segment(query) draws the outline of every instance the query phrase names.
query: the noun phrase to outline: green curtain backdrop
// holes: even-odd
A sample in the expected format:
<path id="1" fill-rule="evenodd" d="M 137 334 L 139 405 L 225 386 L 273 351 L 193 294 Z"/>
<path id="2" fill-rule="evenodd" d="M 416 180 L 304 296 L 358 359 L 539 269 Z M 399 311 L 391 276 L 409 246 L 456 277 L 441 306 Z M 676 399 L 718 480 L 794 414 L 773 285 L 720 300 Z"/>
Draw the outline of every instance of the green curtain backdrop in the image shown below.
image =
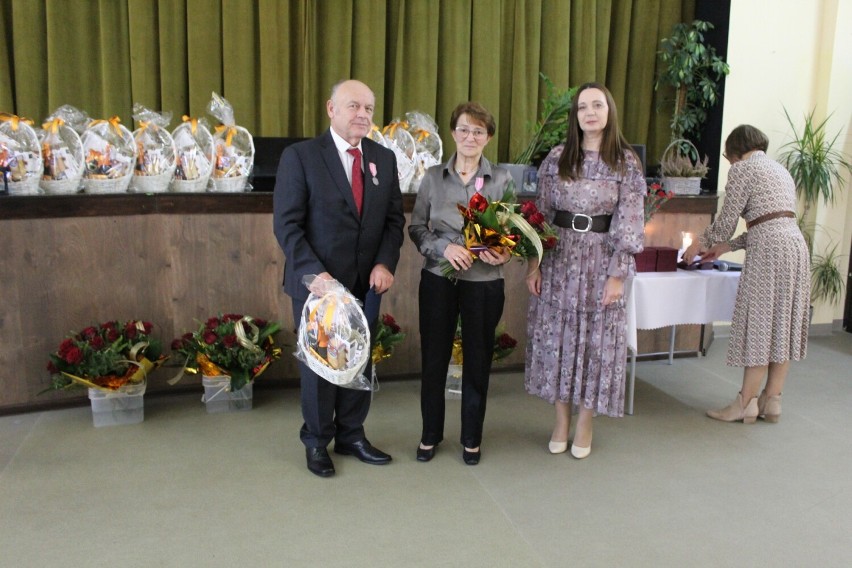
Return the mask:
<path id="1" fill-rule="evenodd" d="M 97 119 L 119 114 L 124 124 L 132 128 L 131 107 L 136 102 L 154 109 L 174 112 L 173 127 L 183 114 L 204 117 L 213 90 L 227 98 L 234 107 L 236 121 L 257 136 L 315 136 L 327 127 L 325 104 L 332 83 L 351 76 L 370 84 L 377 97 L 376 123 L 381 126 L 410 110 L 424 111 L 436 118 L 448 152 L 452 150 L 448 129 L 449 116 L 456 103 L 477 99 L 495 114 L 499 129 L 487 152 L 489 158 L 507 162 L 528 144 L 530 123 L 537 118 L 545 91 L 538 74 L 543 72 L 562 88 L 593 80 L 605 83 L 614 95 L 625 135 L 632 143 L 647 143 L 651 164 L 668 143 L 670 109 L 661 103 L 663 94 L 653 91 L 658 41 L 669 34 L 673 23 L 692 20 L 695 0 L 0 0 L 0 110 L 40 121 L 61 104 L 72 104 Z"/>

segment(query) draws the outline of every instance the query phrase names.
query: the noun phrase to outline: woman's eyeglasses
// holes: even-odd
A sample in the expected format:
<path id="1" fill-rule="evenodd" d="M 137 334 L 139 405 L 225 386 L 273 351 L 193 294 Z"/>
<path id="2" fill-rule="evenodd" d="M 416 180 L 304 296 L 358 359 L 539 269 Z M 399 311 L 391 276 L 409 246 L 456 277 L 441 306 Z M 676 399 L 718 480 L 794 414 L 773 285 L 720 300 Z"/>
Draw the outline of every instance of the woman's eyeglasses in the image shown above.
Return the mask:
<path id="1" fill-rule="evenodd" d="M 461 126 L 462 127 L 457 127 L 453 130 L 463 139 L 466 138 L 469 134 L 473 135 L 474 139 L 481 140 L 485 138 L 488 134 L 486 130 L 480 129 L 471 129 L 467 127 Z"/>

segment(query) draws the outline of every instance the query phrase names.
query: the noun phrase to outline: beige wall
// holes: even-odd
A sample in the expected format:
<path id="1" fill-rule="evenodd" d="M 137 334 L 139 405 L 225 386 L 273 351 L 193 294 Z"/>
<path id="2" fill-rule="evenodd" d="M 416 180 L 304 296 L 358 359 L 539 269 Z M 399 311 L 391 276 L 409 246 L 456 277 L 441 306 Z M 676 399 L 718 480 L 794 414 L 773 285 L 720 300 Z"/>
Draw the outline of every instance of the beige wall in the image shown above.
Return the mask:
<path id="1" fill-rule="evenodd" d="M 774 0 L 770 3 L 760 0 L 732 0 L 728 52 L 731 74 L 727 77 L 723 118 L 723 136 L 739 124 L 749 123 L 763 130 L 770 138 L 769 156 L 777 157 L 781 146 L 790 140 L 790 129 L 784 114 L 785 107 L 799 127 L 803 115 L 815 108 L 819 121 L 833 112 L 829 125 L 830 134 L 840 131 L 846 155 L 852 157 L 852 24 L 852 0 Z M 852 236 L 852 201 L 848 182 L 833 207 L 819 205 L 816 210 L 816 222 L 824 228 L 818 233 L 815 250 L 822 251 L 828 242 L 838 243 L 843 256 L 841 269 L 847 274 Z M 813 323 L 828 323 L 842 319 L 843 305 L 816 305 Z M 728 166 L 722 158 L 719 193 L 723 195 Z M 743 253 L 731 253 L 730 257 L 736 261 Z"/>

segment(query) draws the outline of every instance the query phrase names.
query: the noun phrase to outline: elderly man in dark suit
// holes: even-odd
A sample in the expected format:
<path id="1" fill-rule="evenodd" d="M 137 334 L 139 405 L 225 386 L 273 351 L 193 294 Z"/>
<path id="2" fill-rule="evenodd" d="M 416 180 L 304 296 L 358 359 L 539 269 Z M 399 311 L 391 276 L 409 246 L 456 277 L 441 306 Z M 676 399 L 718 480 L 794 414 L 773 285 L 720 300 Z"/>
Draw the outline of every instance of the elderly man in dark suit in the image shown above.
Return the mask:
<path id="1" fill-rule="evenodd" d="M 359 81 L 349 80 L 334 85 L 327 107 L 331 128 L 319 137 L 287 147 L 279 163 L 274 194 L 274 232 L 285 255 L 284 290 L 292 299 L 294 319 L 298 325 L 309 291 L 302 282 L 303 276 L 311 274 L 338 281 L 363 302 L 369 289 L 380 295 L 391 287 L 403 240 L 404 216 L 394 153 L 366 137 L 372 127 L 375 97 L 369 87 Z M 338 387 L 322 379 L 300 362 L 302 414 L 305 421 L 299 435 L 306 448 L 307 468 L 320 477 L 333 476 L 335 469 L 326 447 L 333 439 L 335 453 L 354 456 L 368 464 L 384 464 L 392 460 L 390 456 L 372 446 L 365 436 L 363 424 L 370 406 L 370 392 Z"/>

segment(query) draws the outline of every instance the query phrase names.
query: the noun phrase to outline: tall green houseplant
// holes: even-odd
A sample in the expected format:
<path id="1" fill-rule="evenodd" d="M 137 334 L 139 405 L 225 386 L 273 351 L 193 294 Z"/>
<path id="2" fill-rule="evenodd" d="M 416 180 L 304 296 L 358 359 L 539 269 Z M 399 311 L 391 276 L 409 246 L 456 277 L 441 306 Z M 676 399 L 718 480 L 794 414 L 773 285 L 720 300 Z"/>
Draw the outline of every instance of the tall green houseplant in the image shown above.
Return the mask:
<path id="1" fill-rule="evenodd" d="M 705 43 L 704 33 L 714 28 L 711 23 L 695 19 L 691 24 L 677 23 L 673 28 L 671 37 L 662 39 L 659 54 L 660 70 L 655 86 L 655 91 L 664 86 L 671 86 L 674 90 L 674 105 L 671 123 L 672 140 L 681 139 L 699 140 L 701 127 L 707 119 L 707 110 L 718 103 L 719 83 L 730 71 L 728 64 L 716 54 L 715 48 Z"/>
<path id="2" fill-rule="evenodd" d="M 813 254 L 815 225 L 809 223 L 809 212 L 822 198 L 824 205 L 833 205 L 837 194 L 843 187 L 843 172 L 852 173 L 852 165 L 839 149 L 837 144 L 840 132 L 831 137 L 825 130 L 830 116 L 820 122 L 815 119 L 814 110 L 805 115 L 802 130 L 798 130 L 785 107 L 784 112 L 793 133 L 793 140 L 782 146 L 780 159 L 790 173 L 796 185 L 796 192 L 804 208 L 799 222 L 811 253 L 812 301 L 825 301 L 834 304 L 838 302 L 842 293 L 844 282 L 839 266 L 839 257 L 836 243 L 823 254 Z"/>
<path id="3" fill-rule="evenodd" d="M 572 100 L 577 90 L 577 86 L 566 89 L 557 88 L 552 81 L 545 74 L 539 73 L 546 87 L 546 93 L 542 101 L 542 109 L 540 119 L 531 127 L 532 133 L 530 141 L 526 147 L 513 161 L 517 164 L 532 164 L 542 160 L 553 147 L 563 142 L 567 136 L 568 122 Z"/>

